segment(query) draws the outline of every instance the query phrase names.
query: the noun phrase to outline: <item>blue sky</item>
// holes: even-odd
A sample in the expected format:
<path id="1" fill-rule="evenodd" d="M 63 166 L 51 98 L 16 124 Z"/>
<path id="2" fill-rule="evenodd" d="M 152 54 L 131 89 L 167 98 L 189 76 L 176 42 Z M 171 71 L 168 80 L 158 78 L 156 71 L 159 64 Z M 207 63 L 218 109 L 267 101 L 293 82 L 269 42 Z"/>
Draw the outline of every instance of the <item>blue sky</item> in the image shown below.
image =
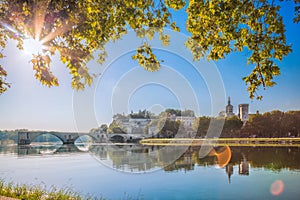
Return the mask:
<path id="1" fill-rule="evenodd" d="M 281 76 L 274 78 L 278 85 L 258 92 L 264 96 L 262 101 L 249 99 L 245 84 L 241 79 L 251 71 L 251 66 L 247 66 L 245 53 L 234 53 L 229 55 L 223 60 L 216 62 L 210 62 L 203 60 L 199 62 L 192 62 L 192 58 L 188 50 L 184 48 L 182 41 L 188 34 L 184 29 L 184 21 L 185 15 L 183 11 L 176 13 L 173 18 L 181 28 L 182 33 L 176 33 L 166 30 L 171 36 L 171 44 L 167 47 L 161 46 L 157 38 L 149 42 L 154 46 L 154 50 L 158 57 L 164 60 L 161 70 L 155 73 L 147 72 L 138 66 L 136 62 L 131 60 L 134 50 L 142 41 L 136 38 L 132 32 L 124 36 L 122 40 L 107 45 L 108 57 L 105 63 L 100 67 L 94 59 L 88 64 L 92 72 L 103 74 L 98 78 L 94 80 L 92 87 L 80 92 L 73 91 L 71 87 L 71 78 L 65 66 L 59 62 L 58 55 L 53 56 L 51 66 L 54 74 L 58 77 L 60 86 L 51 88 L 45 87 L 34 78 L 34 72 L 30 63 L 30 56 L 26 53 L 17 49 L 15 42 L 9 41 L 7 48 L 3 52 L 7 57 L 0 60 L 0 62 L 8 72 L 8 81 L 12 83 L 12 87 L 6 92 L 0 96 L 0 129 L 11 129 L 26 128 L 34 130 L 86 131 L 103 123 L 110 123 L 113 113 L 127 113 L 132 110 L 147 109 L 156 113 L 170 107 L 180 109 L 194 109 L 198 115 L 215 115 L 224 108 L 229 95 L 236 112 L 238 103 L 249 103 L 251 113 L 275 110 L 300 110 L 300 81 L 299 77 L 300 69 L 300 41 L 298 36 L 300 25 L 292 23 L 293 11 L 293 2 L 283 3 L 282 13 L 287 31 L 287 42 L 293 45 L 293 51 L 278 64 L 281 69 Z"/>

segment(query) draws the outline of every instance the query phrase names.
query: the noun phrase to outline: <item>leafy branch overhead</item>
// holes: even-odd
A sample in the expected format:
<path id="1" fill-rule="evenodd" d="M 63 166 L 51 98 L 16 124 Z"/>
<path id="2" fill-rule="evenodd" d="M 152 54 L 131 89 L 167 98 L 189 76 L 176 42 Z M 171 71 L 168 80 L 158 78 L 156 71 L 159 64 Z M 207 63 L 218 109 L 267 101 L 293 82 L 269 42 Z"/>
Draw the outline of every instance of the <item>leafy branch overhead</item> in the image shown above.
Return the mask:
<path id="1" fill-rule="evenodd" d="M 51 61 L 50 57 L 59 52 L 61 62 L 65 64 L 72 76 L 72 87 L 76 89 L 84 89 L 86 85 L 91 85 L 93 78 L 90 74 L 87 64 L 93 57 L 93 53 L 99 50 L 98 61 L 101 65 L 106 59 L 105 43 L 119 39 L 130 29 L 134 30 L 139 37 L 151 40 L 157 32 L 163 45 L 167 45 L 172 38 L 163 32 L 164 28 L 170 28 L 176 31 L 181 31 L 172 18 L 171 11 L 183 9 L 187 12 L 186 29 L 191 33 L 185 44 L 190 50 L 196 60 L 205 56 L 209 59 L 216 60 L 224 58 L 230 53 L 236 51 L 249 51 L 248 63 L 254 68 L 248 76 L 243 78 L 248 86 L 248 90 L 251 98 L 255 97 L 262 98 L 255 93 L 259 87 L 269 87 L 275 85 L 273 78 L 281 73 L 275 62 L 282 59 L 291 51 L 291 46 L 286 44 L 285 28 L 279 11 L 281 2 L 276 3 L 264 0 L 218 0 L 200 1 L 192 0 L 187 3 L 183 0 L 55 0 L 1 0 L 0 5 L 0 60 L 4 57 L 2 53 L 6 46 L 8 39 L 18 40 L 18 48 L 22 49 L 24 40 L 32 38 L 43 44 L 44 49 L 32 58 L 31 62 L 35 71 L 35 76 L 41 83 L 50 87 L 58 85 L 58 80 L 51 71 Z M 136 51 L 136 54 L 132 56 L 141 66 L 150 71 L 158 70 L 162 61 L 158 59 L 148 43 L 144 42 Z M 6 79 L 7 74 L 4 68 L 0 65 L 0 93 L 5 92 L 10 86 Z M 299 0 L 294 0 L 296 5 L 294 22 L 298 24 L 300 11 Z"/>

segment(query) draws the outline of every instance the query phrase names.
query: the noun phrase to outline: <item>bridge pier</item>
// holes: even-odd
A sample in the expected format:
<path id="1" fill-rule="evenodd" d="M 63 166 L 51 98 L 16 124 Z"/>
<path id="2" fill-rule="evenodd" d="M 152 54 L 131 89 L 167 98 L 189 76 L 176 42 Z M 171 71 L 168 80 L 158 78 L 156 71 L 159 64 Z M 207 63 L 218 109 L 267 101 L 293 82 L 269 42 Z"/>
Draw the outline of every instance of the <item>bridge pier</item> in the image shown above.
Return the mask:
<path id="1" fill-rule="evenodd" d="M 63 141 L 63 144 L 75 144 L 75 140 L 73 139 L 68 139 L 65 141 Z"/>
<path id="2" fill-rule="evenodd" d="M 77 136 L 76 134 L 77 137 L 73 137 L 74 135 L 69 133 L 64 133 L 64 137 L 60 137 L 64 145 L 65 144 L 74 144 L 76 139 L 78 138 L 78 134 Z"/>
<path id="3" fill-rule="evenodd" d="M 19 132 L 18 135 L 18 145 L 27 145 L 31 143 L 31 140 L 29 136 L 29 132 Z"/>

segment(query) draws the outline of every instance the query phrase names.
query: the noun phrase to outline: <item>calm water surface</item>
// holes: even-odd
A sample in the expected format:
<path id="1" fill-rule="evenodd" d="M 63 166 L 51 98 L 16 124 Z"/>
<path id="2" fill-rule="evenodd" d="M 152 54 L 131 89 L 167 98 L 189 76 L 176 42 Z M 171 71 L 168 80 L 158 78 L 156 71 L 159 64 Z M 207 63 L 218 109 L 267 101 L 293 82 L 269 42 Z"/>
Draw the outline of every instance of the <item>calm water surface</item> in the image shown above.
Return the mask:
<path id="1" fill-rule="evenodd" d="M 35 144 L 26 147 L 8 146 L 0 146 L 0 177 L 8 182 L 33 184 L 34 185 L 43 185 L 49 188 L 53 186 L 60 188 L 70 188 L 84 195 L 88 194 L 99 197 L 101 196 L 110 199 L 138 199 L 261 199 L 299 199 L 300 191 L 300 148 L 294 147 L 215 147 L 211 149 L 207 156 L 198 158 L 200 147 L 148 147 L 137 145 L 115 145 L 111 144 L 95 145 L 44 145 Z"/>

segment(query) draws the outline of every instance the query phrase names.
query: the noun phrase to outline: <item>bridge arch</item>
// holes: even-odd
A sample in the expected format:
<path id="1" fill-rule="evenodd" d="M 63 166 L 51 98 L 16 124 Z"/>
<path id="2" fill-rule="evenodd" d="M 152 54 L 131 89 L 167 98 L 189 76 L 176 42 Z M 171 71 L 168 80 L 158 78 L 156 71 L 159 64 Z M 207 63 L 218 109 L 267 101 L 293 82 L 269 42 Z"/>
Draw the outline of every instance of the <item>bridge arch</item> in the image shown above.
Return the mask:
<path id="1" fill-rule="evenodd" d="M 82 137 L 87 137 L 91 138 L 94 142 L 97 142 L 98 141 L 96 137 L 90 134 L 86 134 L 82 135 L 78 135 L 75 137 L 74 138 L 74 143 L 79 139 Z"/>
<path id="2" fill-rule="evenodd" d="M 71 133 L 53 132 L 41 132 L 37 131 L 33 132 L 29 132 L 25 131 L 26 132 L 19 132 L 18 135 L 18 144 L 21 145 L 27 145 L 31 143 L 33 141 L 38 137 L 45 134 L 49 134 L 54 136 L 58 138 L 64 144 L 74 144 L 74 140 L 73 138 L 77 136 L 77 134 Z"/>
<path id="3" fill-rule="evenodd" d="M 65 139 L 60 135 L 55 133 L 56 132 L 19 132 L 18 139 L 18 144 L 29 144 L 34 141 L 40 136 L 47 134 L 54 136 L 63 143 L 65 143 Z"/>
<path id="4" fill-rule="evenodd" d="M 64 141 L 61 137 L 57 135 L 52 133 L 44 132 L 45 133 L 41 133 L 31 134 L 30 140 L 32 141 L 30 142 L 36 142 L 37 139 L 42 136 L 49 135 L 53 137 L 58 138 L 56 139 L 62 143 L 64 143 Z M 48 142 L 46 141 L 38 141 L 41 142 Z"/>
<path id="5" fill-rule="evenodd" d="M 62 137 L 63 136 L 54 132 L 49 132 L 47 133 L 41 133 L 44 134 L 50 134 L 55 136 L 60 139 L 64 144 L 66 139 Z"/>
<path id="6" fill-rule="evenodd" d="M 115 142 L 122 142 L 120 143 L 126 142 L 127 138 L 124 136 L 119 134 L 115 134 L 117 135 L 114 135 L 110 137 L 110 141 Z"/>

